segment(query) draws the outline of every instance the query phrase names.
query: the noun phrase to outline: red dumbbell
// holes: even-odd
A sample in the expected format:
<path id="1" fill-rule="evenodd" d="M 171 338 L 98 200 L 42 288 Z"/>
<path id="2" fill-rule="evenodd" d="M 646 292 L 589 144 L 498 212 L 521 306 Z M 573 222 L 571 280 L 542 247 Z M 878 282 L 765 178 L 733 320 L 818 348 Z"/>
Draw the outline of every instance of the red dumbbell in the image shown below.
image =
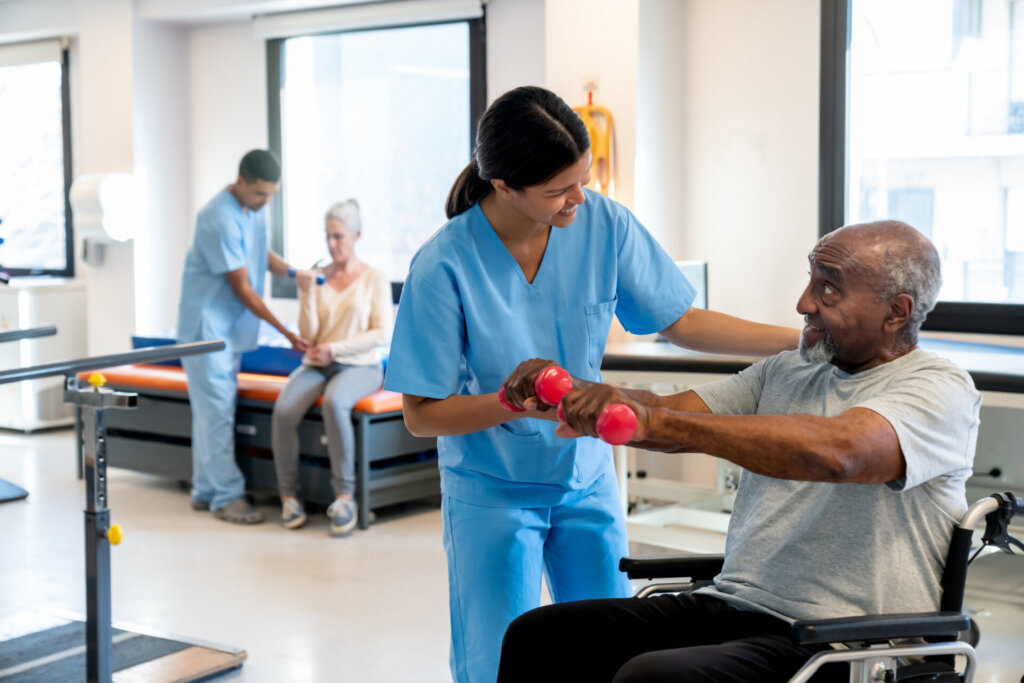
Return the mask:
<path id="1" fill-rule="evenodd" d="M 502 407 L 511 412 L 525 412 L 525 409 L 515 406 L 507 402 L 504 391 L 504 384 L 499 388 L 498 395 L 498 400 Z"/>
<path id="2" fill-rule="evenodd" d="M 635 413 L 625 404 L 610 404 L 603 409 L 596 423 L 597 432 L 601 439 L 612 445 L 621 445 L 631 440 L 636 428 L 637 420 Z M 565 422 L 561 403 L 561 399 L 573 389 L 571 377 L 568 372 L 557 366 L 550 366 L 541 371 L 535 381 L 535 390 L 539 399 L 550 405 L 557 405 L 557 415 L 560 421 Z"/>
<path id="3" fill-rule="evenodd" d="M 535 381 L 535 392 L 539 400 L 549 405 L 556 405 L 560 403 L 562 397 L 573 389 L 571 377 L 565 370 L 557 366 L 550 366 L 543 369 Z M 504 408 L 512 412 L 523 412 L 525 411 L 507 402 L 504 395 L 504 384 L 498 391 L 499 401 Z"/>
<path id="4" fill-rule="evenodd" d="M 561 399 L 573 390 L 572 378 L 567 371 L 558 366 L 548 366 L 539 373 L 535 380 L 535 392 L 539 400 L 549 405 L 560 405 Z"/>
<path id="5" fill-rule="evenodd" d="M 596 423 L 597 432 L 601 439 L 612 445 L 621 445 L 630 441 L 633 437 L 637 424 L 637 417 L 631 408 L 624 404 L 609 404 L 603 410 Z"/>

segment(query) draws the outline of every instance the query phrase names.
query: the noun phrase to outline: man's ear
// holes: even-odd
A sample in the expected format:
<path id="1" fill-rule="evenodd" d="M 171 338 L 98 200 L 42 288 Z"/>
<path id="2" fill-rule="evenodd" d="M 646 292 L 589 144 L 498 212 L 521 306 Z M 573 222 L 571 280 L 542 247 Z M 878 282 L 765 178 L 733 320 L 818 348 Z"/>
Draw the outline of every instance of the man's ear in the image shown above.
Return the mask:
<path id="1" fill-rule="evenodd" d="M 899 293 L 890 301 L 889 308 L 889 312 L 885 320 L 885 326 L 887 330 L 894 331 L 906 326 L 909 322 L 911 316 L 913 312 L 915 304 L 914 299 L 909 295 L 905 293 Z"/>
<path id="2" fill-rule="evenodd" d="M 490 182 L 496 191 L 505 198 L 509 198 L 513 192 L 511 188 L 501 179 L 492 179 Z"/>

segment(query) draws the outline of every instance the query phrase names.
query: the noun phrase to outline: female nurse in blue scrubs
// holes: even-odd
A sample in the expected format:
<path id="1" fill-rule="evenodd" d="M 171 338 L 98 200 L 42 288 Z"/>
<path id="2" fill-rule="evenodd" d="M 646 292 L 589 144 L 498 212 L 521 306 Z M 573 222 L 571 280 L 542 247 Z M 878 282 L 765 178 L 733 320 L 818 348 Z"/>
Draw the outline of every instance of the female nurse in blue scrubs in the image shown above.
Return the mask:
<path id="1" fill-rule="evenodd" d="M 489 107 L 479 122 L 475 158 L 454 183 L 446 207 L 449 220 L 415 255 L 407 278 L 397 316 L 384 388 L 403 393 L 404 420 L 413 434 L 439 437 L 444 543 L 448 564 L 451 629 L 450 669 L 457 682 L 495 681 L 504 631 L 511 619 L 540 604 L 542 575 L 555 602 L 628 595 L 629 582 L 616 566 L 628 547 L 609 445 L 593 439 L 557 438 L 551 410 L 511 413 L 501 407 L 495 393 L 522 360 L 538 357 L 555 360 L 575 377 L 596 382 L 613 315 L 633 334 L 663 333 L 671 342 L 699 350 L 762 356 L 796 346 L 798 331 L 753 323 L 690 307 L 696 293 L 661 247 L 626 208 L 583 187 L 589 182 L 591 159 L 587 130 L 573 110 L 555 94 L 538 87 L 521 87 L 504 94 Z"/>

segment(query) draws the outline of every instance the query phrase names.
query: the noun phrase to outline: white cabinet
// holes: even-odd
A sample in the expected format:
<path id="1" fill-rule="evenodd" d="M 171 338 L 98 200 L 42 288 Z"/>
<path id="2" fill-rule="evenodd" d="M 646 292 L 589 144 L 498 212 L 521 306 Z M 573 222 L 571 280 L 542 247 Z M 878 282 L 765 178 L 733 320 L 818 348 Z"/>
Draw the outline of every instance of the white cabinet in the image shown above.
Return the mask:
<path id="1" fill-rule="evenodd" d="M 14 278 L 8 286 L 0 285 L 0 331 L 51 325 L 57 328 L 57 335 L 4 343 L 0 344 L 0 371 L 86 356 L 86 295 L 84 283 L 50 278 Z M 28 431 L 73 424 L 73 407 L 63 402 L 63 377 L 54 377 L 0 385 L 0 428 Z"/>

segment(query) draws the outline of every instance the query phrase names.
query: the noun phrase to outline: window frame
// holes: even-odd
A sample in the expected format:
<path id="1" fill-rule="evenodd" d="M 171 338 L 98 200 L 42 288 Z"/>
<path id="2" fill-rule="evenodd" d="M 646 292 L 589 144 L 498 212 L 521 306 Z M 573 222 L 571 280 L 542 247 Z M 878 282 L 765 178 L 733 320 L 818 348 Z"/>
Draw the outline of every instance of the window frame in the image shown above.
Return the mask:
<path id="1" fill-rule="evenodd" d="M 64 269 L 20 268 L 2 267 L 2 271 L 11 277 L 28 276 L 46 276 L 70 278 L 75 276 L 74 247 L 74 232 L 70 199 L 70 191 L 72 180 L 72 158 L 69 63 L 69 48 L 62 46 L 60 62 L 61 68 L 61 91 L 63 158 L 63 190 L 65 223 L 64 227 L 65 239 L 65 253 L 66 264 Z"/>
<path id="2" fill-rule="evenodd" d="M 851 34 L 852 0 L 821 0 L 821 42 L 819 149 L 819 235 L 823 236 L 844 224 L 848 202 L 846 168 L 849 151 L 848 123 L 850 110 L 848 101 L 849 57 Z M 922 326 L 922 330 L 1010 335 L 1024 335 L 1024 304 L 939 301 Z"/>
<path id="3" fill-rule="evenodd" d="M 324 31 L 304 35 L 334 35 L 375 30 L 463 23 L 468 23 L 469 57 L 469 96 L 470 110 L 469 143 L 470 153 L 474 154 L 477 125 L 486 108 L 486 7 L 481 18 L 447 21 L 403 23 L 369 28 Z M 283 160 L 283 142 L 281 108 L 281 92 L 284 54 L 283 43 L 289 38 L 271 38 L 266 41 L 269 149 Z M 268 216 L 271 249 L 283 257 L 284 253 L 284 210 L 282 193 L 276 193 L 270 204 Z M 272 298 L 297 299 L 297 289 L 294 281 L 282 278 L 272 278 L 271 293 Z M 403 282 L 392 282 L 393 300 L 397 303 Z"/>

